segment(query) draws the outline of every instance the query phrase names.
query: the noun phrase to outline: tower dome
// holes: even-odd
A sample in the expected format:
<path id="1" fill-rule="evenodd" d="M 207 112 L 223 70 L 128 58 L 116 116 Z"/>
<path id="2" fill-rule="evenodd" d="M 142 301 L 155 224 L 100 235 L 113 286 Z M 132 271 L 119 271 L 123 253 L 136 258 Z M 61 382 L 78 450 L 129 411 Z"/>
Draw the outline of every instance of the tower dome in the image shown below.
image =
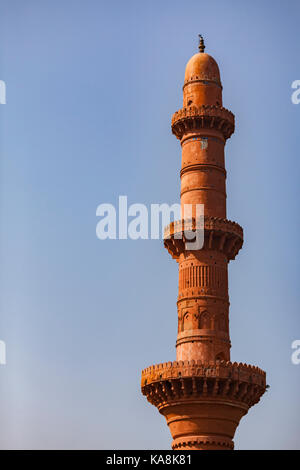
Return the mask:
<path id="1" fill-rule="evenodd" d="M 213 57 L 208 54 L 199 52 L 192 56 L 188 62 L 186 66 L 185 73 L 185 83 L 196 80 L 205 80 L 213 82 L 220 86 L 221 85 L 219 68 L 217 63 Z"/>
<path id="2" fill-rule="evenodd" d="M 185 74 L 185 78 L 183 88 L 183 107 L 198 107 L 203 105 L 214 106 L 222 106 L 222 88 L 219 69 L 218 65 L 214 58 L 208 54 L 204 52 L 205 47 L 203 37 L 199 34 L 199 52 L 192 56 L 186 65 Z"/>

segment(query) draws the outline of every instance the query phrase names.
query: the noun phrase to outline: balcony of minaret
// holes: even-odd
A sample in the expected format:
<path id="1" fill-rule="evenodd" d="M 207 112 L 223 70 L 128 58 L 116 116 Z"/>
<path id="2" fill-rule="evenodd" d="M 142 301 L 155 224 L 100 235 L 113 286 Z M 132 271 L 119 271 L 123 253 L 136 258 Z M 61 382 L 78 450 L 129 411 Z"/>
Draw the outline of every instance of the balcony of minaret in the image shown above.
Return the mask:
<path id="1" fill-rule="evenodd" d="M 196 250 L 186 251 L 185 246 L 187 242 L 191 242 L 193 233 L 197 230 L 204 230 L 204 243 L 201 252 L 205 250 L 209 250 L 223 253 L 228 261 L 235 259 L 243 244 L 243 229 L 236 223 L 222 218 L 205 216 L 198 221 L 194 218 L 186 220 L 181 220 L 173 222 L 166 227 L 164 231 L 164 245 L 173 258 L 178 261 L 191 252 L 196 256 Z"/>

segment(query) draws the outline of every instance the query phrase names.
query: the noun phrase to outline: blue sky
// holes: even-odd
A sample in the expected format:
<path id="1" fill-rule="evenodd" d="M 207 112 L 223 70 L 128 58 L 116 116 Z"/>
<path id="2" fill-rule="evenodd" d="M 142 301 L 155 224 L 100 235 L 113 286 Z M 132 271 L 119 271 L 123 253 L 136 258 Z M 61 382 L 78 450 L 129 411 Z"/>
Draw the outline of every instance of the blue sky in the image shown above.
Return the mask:
<path id="1" fill-rule="evenodd" d="M 292 82 L 300 78 L 299 2 L 263 1 L 119 1 L 0 0 L 0 79 L 7 83 L 7 105 L 0 105 L 0 260 L 0 338 L 7 343 L 7 366 L 1 366 L 0 448 L 170 449 L 171 437 L 163 418 L 140 394 L 140 370 L 151 364 L 175 359 L 177 324 L 176 302 L 178 279 L 177 267 L 159 240 L 98 240 L 95 235 L 97 206 L 105 202 L 116 204 L 120 195 L 128 195 L 128 203 L 179 203 L 180 145 L 170 130 L 171 114 L 181 107 L 185 63 L 197 50 L 197 33 L 204 35 L 208 52 L 217 60 L 221 71 L 224 105 L 236 115 L 236 132 L 226 144 L 228 218 L 244 226 L 245 246 L 229 268 L 231 349 L 232 360 L 255 364 L 266 370 L 270 390 L 242 421 L 235 436 L 236 449 L 300 449 L 299 397 L 300 367 L 291 363 L 291 341 L 300 338 L 299 303 L 299 133 L 300 105 L 291 104 Z"/>

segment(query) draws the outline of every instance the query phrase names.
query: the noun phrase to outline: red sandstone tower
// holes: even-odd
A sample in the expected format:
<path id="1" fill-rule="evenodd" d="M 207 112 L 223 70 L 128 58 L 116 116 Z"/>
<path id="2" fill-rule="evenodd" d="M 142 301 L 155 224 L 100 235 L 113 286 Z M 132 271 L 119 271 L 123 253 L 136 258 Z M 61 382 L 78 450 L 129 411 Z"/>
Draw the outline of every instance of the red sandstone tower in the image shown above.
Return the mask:
<path id="1" fill-rule="evenodd" d="M 193 210 L 192 219 L 171 223 L 165 230 L 164 244 L 171 256 L 177 261 L 179 268 L 178 320 L 177 353 L 176 361 L 152 366 L 142 370 L 141 391 L 166 419 L 173 438 L 172 448 L 203 450 L 234 449 L 233 436 L 241 418 L 248 412 L 249 408 L 258 402 L 266 389 L 266 373 L 255 366 L 230 362 L 229 309 L 228 284 L 228 263 L 235 258 L 243 243 L 243 230 L 239 225 L 226 219 L 226 174 L 224 156 L 225 143 L 234 131 L 234 115 L 222 106 L 222 88 L 218 65 L 212 57 L 204 52 L 204 42 L 200 35 L 199 51 L 187 63 L 183 88 L 183 107 L 172 116 L 172 132 L 180 141 L 182 149 L 181 182 L 181 206 L 191 203 Z M 196 204 L 204 204 L 204 243 L 202 249 L 188 251 L 183 228 L 194 230 L 198 227 L 195 213 Z"/>

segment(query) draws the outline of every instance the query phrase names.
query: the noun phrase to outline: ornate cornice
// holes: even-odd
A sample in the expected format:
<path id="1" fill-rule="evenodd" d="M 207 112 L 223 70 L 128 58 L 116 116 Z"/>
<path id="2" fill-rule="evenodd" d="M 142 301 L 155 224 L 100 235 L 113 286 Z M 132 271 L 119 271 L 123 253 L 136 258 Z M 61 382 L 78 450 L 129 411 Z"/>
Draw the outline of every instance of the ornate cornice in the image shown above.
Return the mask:
<path id="1" fill-rule="evenodd" d="M 181 253 L 185 251 L 185 233 L 194 231 L 204 229 L 204 244 L 203 248 L 208 249 L 218 250 L 222 252 L 226 255 L 228 260 L 233 260 L 236 256 L 243 244 L 243 230 L 241 226 L 236 223 L 223 218 L 204 216 L 204 220 L 197 221 L 195 218 L 177 221 L 173 222 L 166 227 L 164 231 L 164 245 L 173 258 L 178 259 Z"/>
<path id="2" fill-rule="evenodd" d="M 241 363 L 232 363 L 228 361 L 215 361 L 205 362 L 190 360 L 192 361 L 179 361 L 165 363 L 151 366 L 143 370 L 141 384 L 142 392 L 147 398 L 150 403 L 161 409 L 162 407 L 181 402 L 210 400 L 235 402 L 243 404 L 247 409 L 258 402 L 266 389 L 266 373 L 257 367 Z"/>
<path id="3" fill-rule="evenodd" d="M 172 449 L 175 450 L 179 449 L 180 450 L 195 448 L 195 449 L 200 448 L 204 450 L 213 447 L 223 448 L 227 450 L 234 450 L 234 445 L 233 441 L 229 438 L 214 436 L 205 436 L 201 437 L 197 436 L 187 436 L 189 437 L 175 439 L 172 443 Z"/>
<path id="4" fill-rule="evenodd" d="M 188 84 L 200 83 L 204 85 L 216 85 L 222 89 L 223 89 L 221 82 L 219 81 L 217 77 L 210 78 L 212 77 L 207 75 L 202 74 L 201 77 L 197 76 L 192 77 L 187 80 L 184 81 L 184 84 L 182 88 L 184 90 L 186 86 L 190 85 Z"/>
<path id="5" fill-rule="evenodd" d="M 234 116 L 232 112 L 223 107 L 216 105 L 204 105 L 197 107 L 195 106 L 185 107 L 175 112 L 172 118 L 172 132 L 178 139 L 182 139 L 185 134 L 193 132 L 200 129 L 214 129 L 222 133 L 225 139 L 228 139 L 234 131 Z"/>

